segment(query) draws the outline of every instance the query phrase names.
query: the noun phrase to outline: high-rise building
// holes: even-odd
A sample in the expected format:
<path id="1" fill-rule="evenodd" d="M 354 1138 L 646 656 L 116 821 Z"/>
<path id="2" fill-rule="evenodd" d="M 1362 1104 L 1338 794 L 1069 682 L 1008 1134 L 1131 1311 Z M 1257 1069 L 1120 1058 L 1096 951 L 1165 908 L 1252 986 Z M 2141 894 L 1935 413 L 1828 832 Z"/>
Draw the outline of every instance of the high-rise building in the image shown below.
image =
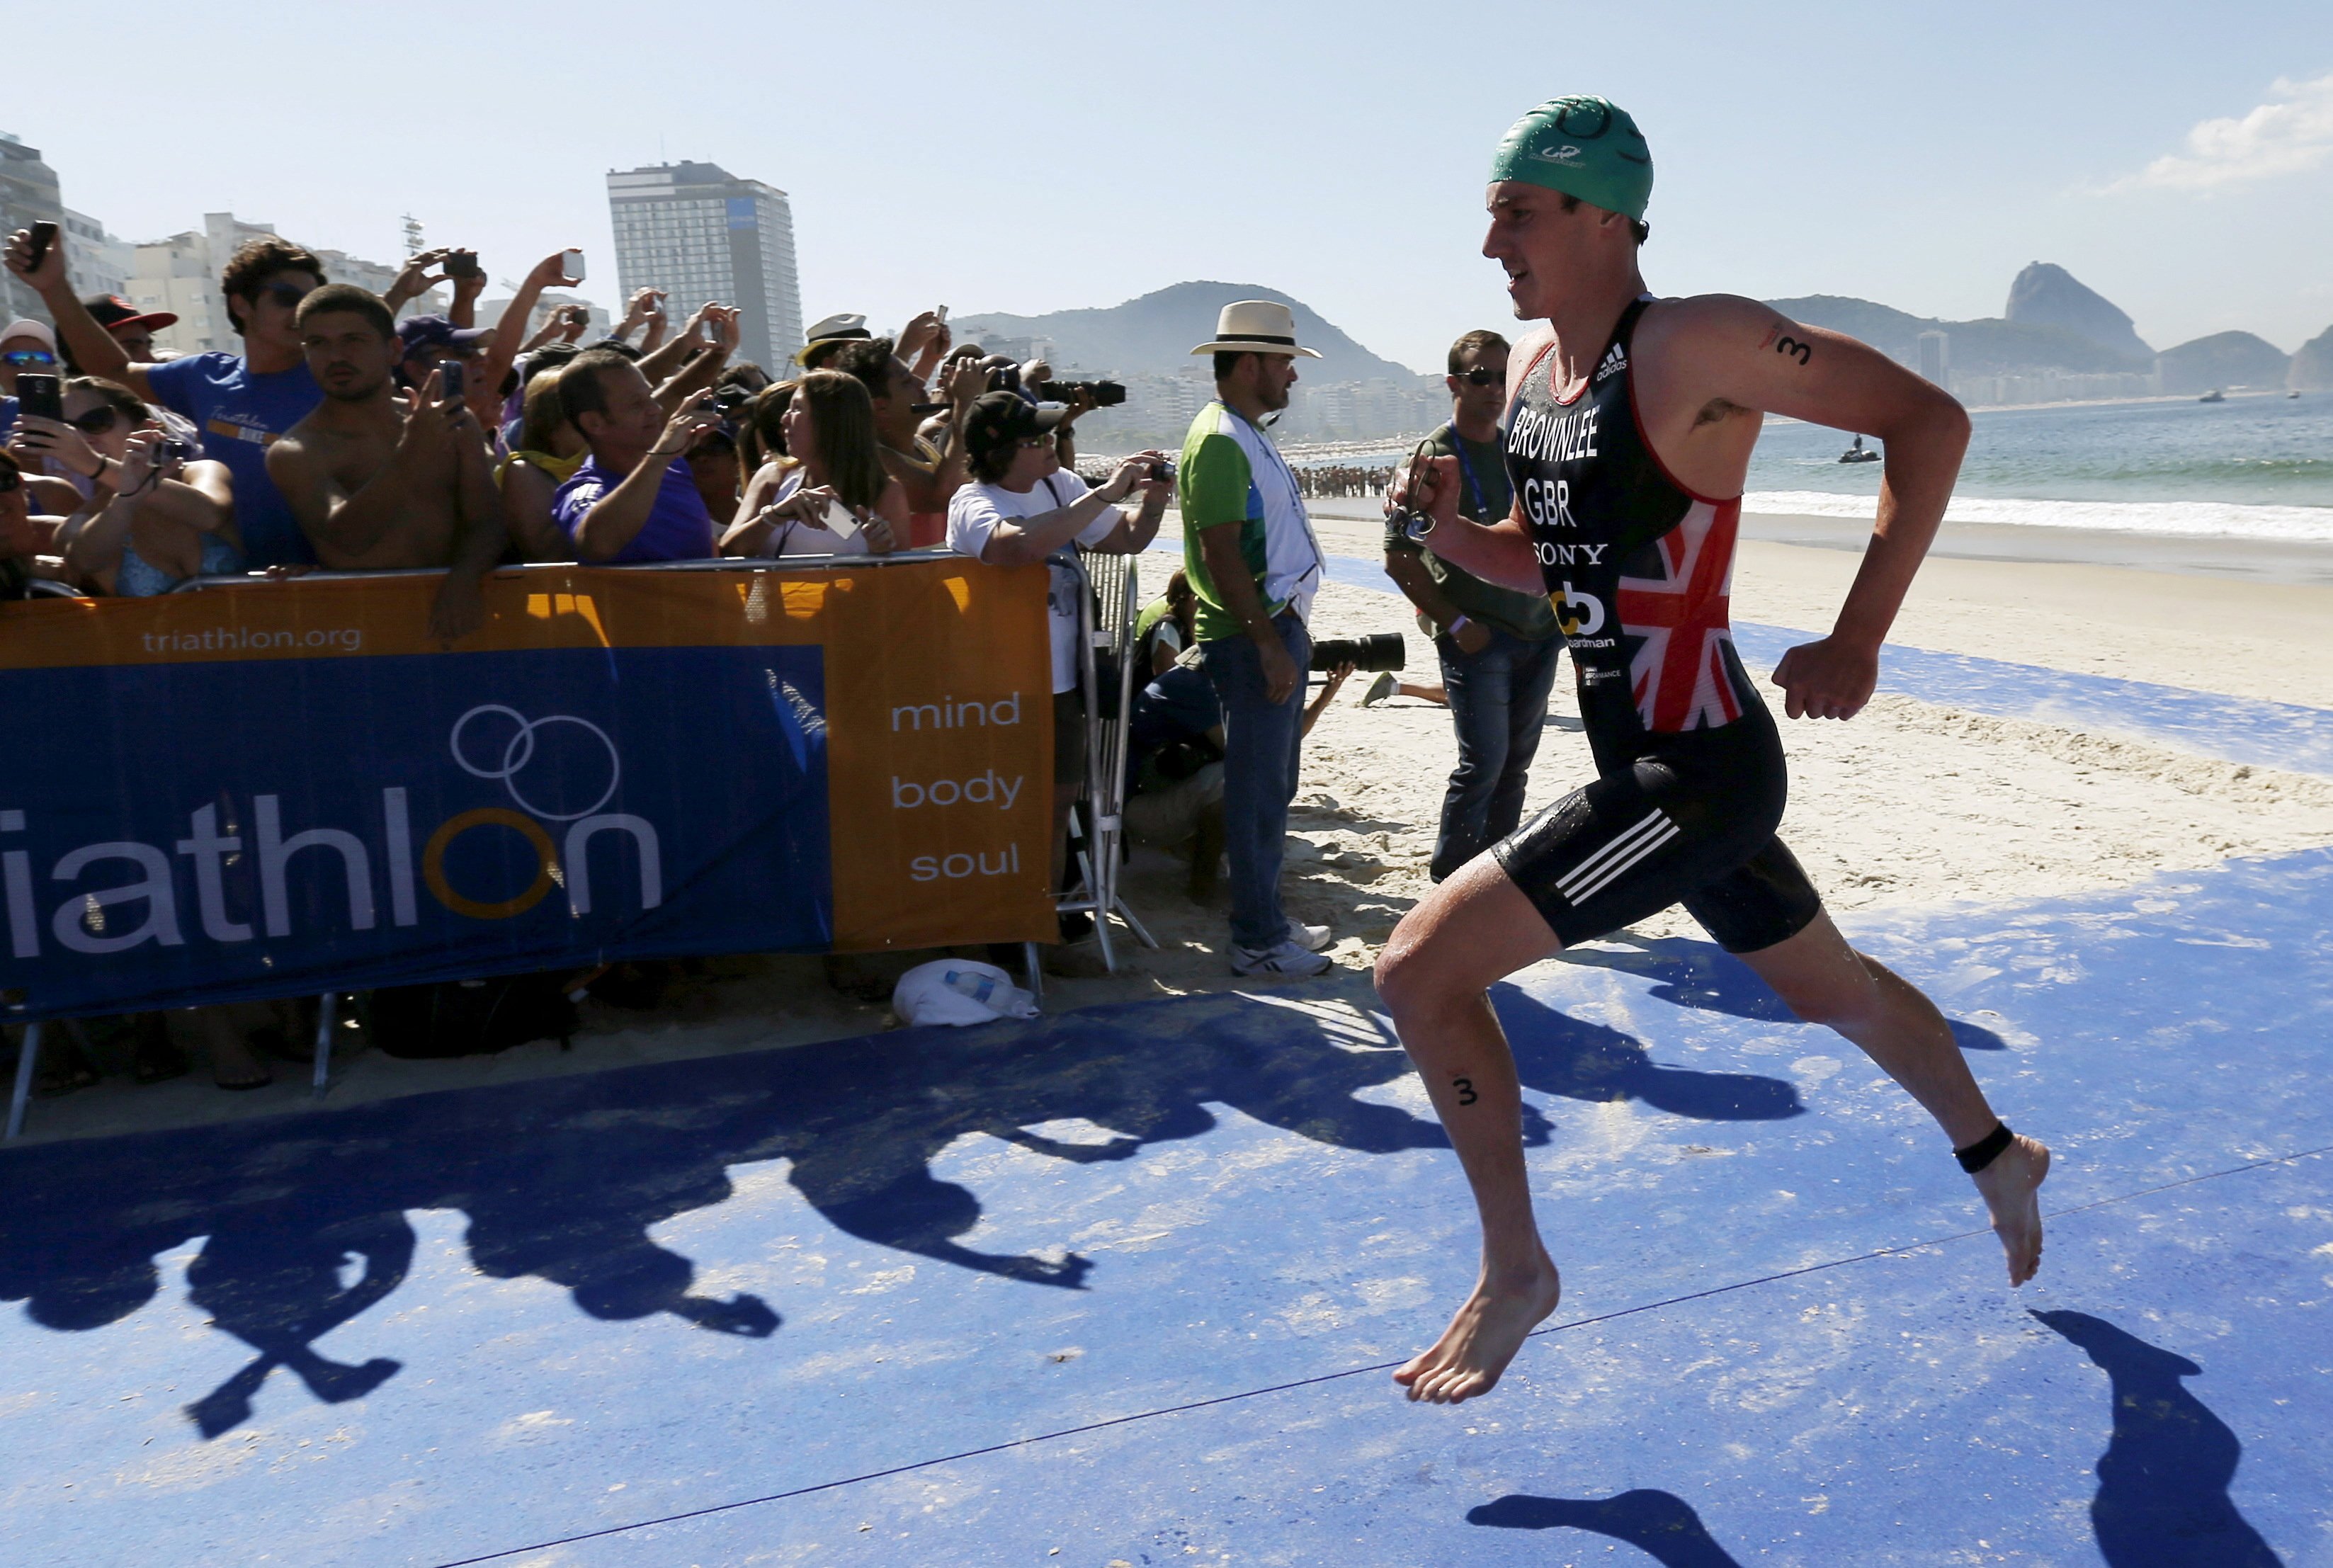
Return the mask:
<path id="1" fill-rule="evenodd" d="M 643 286 L 666 291 L 674 330 L 708 301 L 740 310 L 741 355 L 775 372 L 802 343 L 802 322 L 791 212 L 786 193 L 760 182 L 736 178 L 716 165 L 687 161 L 607 173 L 619 287 L 625 298 Z"/>
<path id="2" fill-rule="evenodd" d="M 1950 334 L 1940 330 L 1919 333 L 1916 341 L 1918 361 L 1915 368 L 1922 376 L 1939 386 L 1950 386 Z"/>
<path id="3" fill-rule="evenodd" d="M 63 226 L 65 216 L 59 192 L 58 177 L 43 159 L 39 149 L 24 144 L 14 135 L 0 131 L 0 238 L 42 221 Z M 45 321 L 48 317 L 34 291 L 5 269 L 0 269 L 0 319 L 30 318 Z"/>

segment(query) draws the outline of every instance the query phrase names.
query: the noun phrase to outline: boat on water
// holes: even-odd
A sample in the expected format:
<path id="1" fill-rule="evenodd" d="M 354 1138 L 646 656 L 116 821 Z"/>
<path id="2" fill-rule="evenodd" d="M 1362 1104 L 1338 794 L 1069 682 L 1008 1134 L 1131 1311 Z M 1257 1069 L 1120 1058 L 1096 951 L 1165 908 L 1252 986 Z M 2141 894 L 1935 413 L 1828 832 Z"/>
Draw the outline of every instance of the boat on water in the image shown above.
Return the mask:
<path id="1" fill-rule="evenodd" d="M 2300 391 L 2297 390 L 2289 390 L 2287 395 L 2289 399 L 2299 399 L 2301 395 Z"/>
<path id="2" fill-rule="evenodd" d="M 1841 454 L 1837 461 L 1841 464 L 1854 464 L 1881 461 L 1882 454 L 1876 449 L 1866 447 L 1861 434 L 1855 434 L 1851 447 Z"/>
<path id="3" fill-rule="evenodd" d="M 2202 403 L 2218 403 L 2226 401 L 2224 393 L 2222 390 L 2214 388 L 2199 397 L 2197 400 Z"/>

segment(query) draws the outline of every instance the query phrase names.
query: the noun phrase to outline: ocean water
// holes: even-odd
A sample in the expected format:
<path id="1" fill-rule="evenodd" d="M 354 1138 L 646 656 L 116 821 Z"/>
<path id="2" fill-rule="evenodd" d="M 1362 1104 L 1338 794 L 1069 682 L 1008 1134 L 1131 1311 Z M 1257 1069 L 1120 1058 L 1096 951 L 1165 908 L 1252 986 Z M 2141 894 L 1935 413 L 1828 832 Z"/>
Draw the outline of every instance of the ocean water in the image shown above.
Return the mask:
<path id="1" fill-rule="evenodd" d="M 1988 410 L 1973 413 L 1973 437 L 1946 519 L 1958 522 L 2138 533 L 2168 536 L 2248 538 L 2290 544 L 2333 544 L 2333 391 L 2290 399 L 2281 394 L 2237 394 L 2216 405 L 2189 399 Z M 1824 427 L 1772 419 L 1763 431 L 1748 476 L 1745 509 L 1760 513 L 1870 517 L 1883 464 L 1838 464 L 1849 436 Z M 1382 464 L 1406 456 L 1406 445 L 1370 454 L 1349 453 L 1314 462 Z"/>
<path id="2" fill-rule="evenodd" d="M 1991 410 L 1973 414 L 1972 441 L 1947 516 L 1949 521 L 2333 544 L 2333 392 L 2238 396 L 2215 405 L 2187 400 Z M 1825 427 L 1770 421 L 1752 460 L 1744 507 L 1760 512 L 1869 516 L 1884 466 L 1838 464 L 1848 438 Z"/>

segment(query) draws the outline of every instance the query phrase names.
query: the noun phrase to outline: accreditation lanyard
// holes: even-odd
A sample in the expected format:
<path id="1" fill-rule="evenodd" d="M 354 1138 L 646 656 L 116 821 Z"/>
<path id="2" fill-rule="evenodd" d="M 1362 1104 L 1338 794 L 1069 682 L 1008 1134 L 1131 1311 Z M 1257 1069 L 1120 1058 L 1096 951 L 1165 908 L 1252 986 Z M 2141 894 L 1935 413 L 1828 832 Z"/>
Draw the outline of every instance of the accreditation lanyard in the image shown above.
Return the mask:
<path id="1" fill-rule="evenodd" d="M 1466 451 L 1464 439 L 1454 429 L 1452 433 L 1453 447 L 1461 470 L 1472 495 L 1475 512 L 1486 526 L 1494 524 L 1499 520 L 1488 516 L 1487 498 L 1478 480 Z"/>

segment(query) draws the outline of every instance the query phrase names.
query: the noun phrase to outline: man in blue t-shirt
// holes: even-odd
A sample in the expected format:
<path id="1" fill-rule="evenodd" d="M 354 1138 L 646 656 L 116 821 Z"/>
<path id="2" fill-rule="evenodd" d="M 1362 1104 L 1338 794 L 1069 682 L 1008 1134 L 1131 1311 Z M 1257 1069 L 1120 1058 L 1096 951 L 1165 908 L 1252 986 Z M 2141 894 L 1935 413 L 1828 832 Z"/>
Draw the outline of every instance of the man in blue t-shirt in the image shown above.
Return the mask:
<path id="1" fill-rule="evenodd" d="M 590 447 L 590 458 L 554 492 L 553 515 L 584 564 L 706 559 L 716 553 L 713 519 L 682 457 L 696 433 L 718 426 L 720 415 L 709 406 L 709 390 L 694 393 L 668 416 L 646 379 L 628 358 L 612 351 L 594 349 L 579 355 L 560 372 L 558 390 L 563 413 Z"/>
<path id="2" fill-rule="evenodd" d="M 52 245 L 37 266 L 26 265 L 31 251 L 29 231 L 18 231 L 6 246 L 5 265 L 40 293 L 82 372 L 123 382 L 145 399 L 188 418 L 201 433 L 205 456 L 226 465 L 233 476 L 235 520 L 251 567 L 313 563 L 316 558 L 291 510 L 265 471 L 266 447 L 319 405 L 322 394 L 308 368 L 293 318 L 300 301 L 326 280 L 315 255 L 274 236 L 246 242 L 231 257 L 220 280 L 231 321 L 245 343 L 242 356 L 212 351 L 159 363 L 136 363 L 73 293 L 64 271 L 62 247 Z"/>

